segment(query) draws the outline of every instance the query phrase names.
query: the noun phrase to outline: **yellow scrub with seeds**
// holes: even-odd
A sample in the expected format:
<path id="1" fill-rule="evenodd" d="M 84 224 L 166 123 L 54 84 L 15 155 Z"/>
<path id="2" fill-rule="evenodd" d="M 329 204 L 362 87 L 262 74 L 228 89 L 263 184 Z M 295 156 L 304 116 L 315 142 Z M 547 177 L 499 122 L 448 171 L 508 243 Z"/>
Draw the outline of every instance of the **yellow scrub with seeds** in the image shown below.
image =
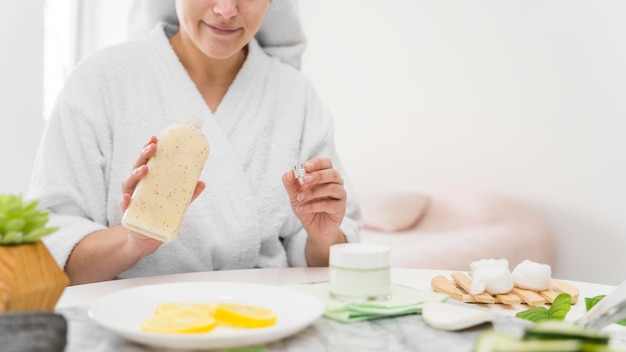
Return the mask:
<path id="1" fill-rule="evenodd" d="M 122 219 L 122 224 L 129 229 L 164 242 L 168 242 L 176 238 L 184 216 L 209 153 L 209 143 L 200 129 L 189 124 L 180 123 L 170 126 L 162 134 L 157 143 L 157 152 L 147 163 L 149 170 L 147 175 L 140 180 L 134 192 L 130 203 Z"/>

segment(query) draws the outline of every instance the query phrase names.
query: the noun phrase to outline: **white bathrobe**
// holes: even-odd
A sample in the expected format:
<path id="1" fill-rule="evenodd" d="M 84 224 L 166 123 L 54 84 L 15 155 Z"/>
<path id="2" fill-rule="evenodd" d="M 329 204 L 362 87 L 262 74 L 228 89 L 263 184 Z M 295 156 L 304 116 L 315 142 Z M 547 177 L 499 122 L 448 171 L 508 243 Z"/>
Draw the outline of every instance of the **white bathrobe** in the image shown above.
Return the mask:
<path id="1" fill-rule="evenodd" d="M 61 267 L 65 266 L 68 256 L 76 244 L 90 233 L 120 224 L 121 214 L 119 207 L 122 181 L 127 177 L 145 142 L 173 123 L 200 119 L 210 144 L 210 153 L 201 177 L 208 187 L 189 207 L 177 239 L 166 244 L 122 274 L 121 278 L 185 272 L 263 267 L 306 266 L 305 247 L 307 234 L 291 209 L 288 196 L 282 185 L 281 176 L 295 164 L 316 157 L 328 157 L 343 176 L 348 194 L 347 209 L 341 228 L 349 241 L 357 241 L 361 224 L 360 213 L 348 178 L 335 152 L 332 117 L 301 72 L 267 55 L 254 40 L 250 43 L 247 59 L 216 111 L 211 112 L 169 44 L 168 38 L 177 29 L 160 23 L 144 40 L 122 44 L 101 51 L 80 64 L 66 82 L 44 133 L 28 197 L 41 199 L 41 207 L 51 209 L 50 225 L 59 226 L 60 230 L 45 238 L 45 243 Z"/>

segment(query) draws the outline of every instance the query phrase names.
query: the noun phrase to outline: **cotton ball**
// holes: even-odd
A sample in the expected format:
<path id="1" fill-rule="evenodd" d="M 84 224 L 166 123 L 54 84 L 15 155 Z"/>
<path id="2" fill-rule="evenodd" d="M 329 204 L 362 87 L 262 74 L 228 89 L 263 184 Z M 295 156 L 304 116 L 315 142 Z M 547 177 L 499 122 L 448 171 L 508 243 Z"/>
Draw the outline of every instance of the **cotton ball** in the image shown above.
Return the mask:
<path id="1" fill-rule="evenodd" d="M 512 273 L 513 280 L 516 286 L 518 287 L 535 291 L 542 291 L 550 288 L 551 284 L 551 269 L 549 265 L 534 262 L 527 260 L 525 260 L 516 266 Z"/>
<path id="2" fill-rule="evenodd" d="M 500 265 L 485 265 L 478 268 L 474 271 L 472 271 L 472 282 L 470 292 L 472 294 L 479 294 L 485 291 L 491 294 L 502 294 L 510 292 L 513 287 L 513 281 L 511 273 L 508 268 L 508 266 Z"/>
<path id="3" fill-rule="evenodd" d="M 508 271 L 509 267 L 509 263 L 507 259 L 484 259 L 476 261 L 470 263 L 470 268 L 473 273 L 475 271 L 482 267 L 489 266 L 502 266 L 506 268 Z"/>

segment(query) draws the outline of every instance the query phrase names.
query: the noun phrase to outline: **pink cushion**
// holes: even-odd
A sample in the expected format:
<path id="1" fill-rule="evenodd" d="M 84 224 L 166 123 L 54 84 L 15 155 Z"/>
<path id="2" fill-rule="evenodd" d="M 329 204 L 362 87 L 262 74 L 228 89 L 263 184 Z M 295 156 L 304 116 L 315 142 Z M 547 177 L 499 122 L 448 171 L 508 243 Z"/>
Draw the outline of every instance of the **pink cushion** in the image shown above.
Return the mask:
<path id="1" fill-rule="evenodd" d="M 360 202 L 363 215 L 363 223 L 365 228 L 392 232 L 405 230 L 416 225 L 422 217 L 426 210 L 430 201 L 429 196 L 418 192 L 396 192 L 388 194 L 378 193 L 366 194 L 360 198 Z"/>
<path id="2" fill-rule="evenodd" d="M 384 244 L 391 247 L 392 266 L 467 271 L 471 262 L 482 259 L 493 259 L 507 258 L 512 268 L 525 259 L 553 266 L 555 258 L 554 236 L 551 228 L 543 216 L 527 205 L 510 197 L 483 192 L 463 190 L 424 191 L 430 198 L 428 209 L 417 225 L 398 236 L 398 233 L 364 229 L 361 234 L 361 241 L 366 242 Z"/>

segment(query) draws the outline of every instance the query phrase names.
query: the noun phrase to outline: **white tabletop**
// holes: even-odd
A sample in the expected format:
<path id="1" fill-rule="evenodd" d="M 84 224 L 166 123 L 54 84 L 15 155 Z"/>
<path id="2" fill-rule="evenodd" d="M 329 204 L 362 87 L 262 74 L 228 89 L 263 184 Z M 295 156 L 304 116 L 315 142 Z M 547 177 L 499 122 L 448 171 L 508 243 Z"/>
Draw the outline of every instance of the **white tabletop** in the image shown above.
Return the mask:
<path id="1" fill-rule="evenodd" d="M 153 284 L 195 282 L 238 282 L 277 285 L 322 282 L 328 281 L 329 268 L 278 268 L 274 269 L 256 269 L 189 273 L 110 281 L 106 282 L 67 287 L 55 308 L 68 319 L 69 328 L 67 352 L 81 351 L 92 348 L 97 343 L 100 351 L 154 351 L 148 347 L 132 344 L 90 321 L 86 314 L 87 309 L 99 299 L 111 293 L 128 288 Z M 410 315 L 391 319 L 372 320 L 364 323 L 350 324 L 336 322 L 329 319 L 320 319 L 304 331 L 286 339 L 264 346 L 267 352 L 280 352 L 298 350 L 316 350 L 333 351 L 362 350 L 366 347 L 372 350 L 412 351 L 418 349 L 425 351 L 441 351 L 445 350 L 472 351 L 478 331 L 446 332 L 428 328 L 422 320 L 414 315 Z M 420 290 L 431 290 L 431 279 L 439 275 L 450 277 L 451 271 L 392 268 L 391 273 L 391 282 Z M 611 293 L 616 286 L 568 281 L 580 290 L 578 303 L 573 306 L 565 319 L 575 320 L 585 312 L 584 298 Z M 482 306 L 496 310 L 498 317 L 494 323 L 494 328 L 507 328 L 513 320 L 510 316 L 521 310 L 528 309 L 527 305 L 488 304 Z M 618 328 L 623 327 L 612 324 Z"/>
<path id="2" fill-rule="evenodd" d="M 57 309 L 75 306 L 87 306 L 92 304 L 98 299 L 113 292 L 127 288 L 150 284 L 181 282 L 211 281 L 220 282 L 236 282 L 259 283 L 277 285 L 318 282 L 328 281 L 328 268 L 273 268 L 271 269 L 255 269 L 224 271 L 200 272 L 118 280 L 67 287 L 57 304 Z M 430 282 L 432 278 L 438 275 L 450 276 L 451 271 L 399 268 L 392 268 L 391 275 L 391 282 L 422 290 L 432 290 Z M 610 293 L 616 286 L 572 281 L 566 281 L 572 284 L 580 290 L 579 304 L 574 305 L 568 315 L 569 319 L 576 319 L 585 312 L 584 298 Z M 508 306 L 498 305 L 486 305 L 491 308 L 499 309 L 506 314 L 513 314 L 519 310 L 529 308 L 525 305 Z"/>

